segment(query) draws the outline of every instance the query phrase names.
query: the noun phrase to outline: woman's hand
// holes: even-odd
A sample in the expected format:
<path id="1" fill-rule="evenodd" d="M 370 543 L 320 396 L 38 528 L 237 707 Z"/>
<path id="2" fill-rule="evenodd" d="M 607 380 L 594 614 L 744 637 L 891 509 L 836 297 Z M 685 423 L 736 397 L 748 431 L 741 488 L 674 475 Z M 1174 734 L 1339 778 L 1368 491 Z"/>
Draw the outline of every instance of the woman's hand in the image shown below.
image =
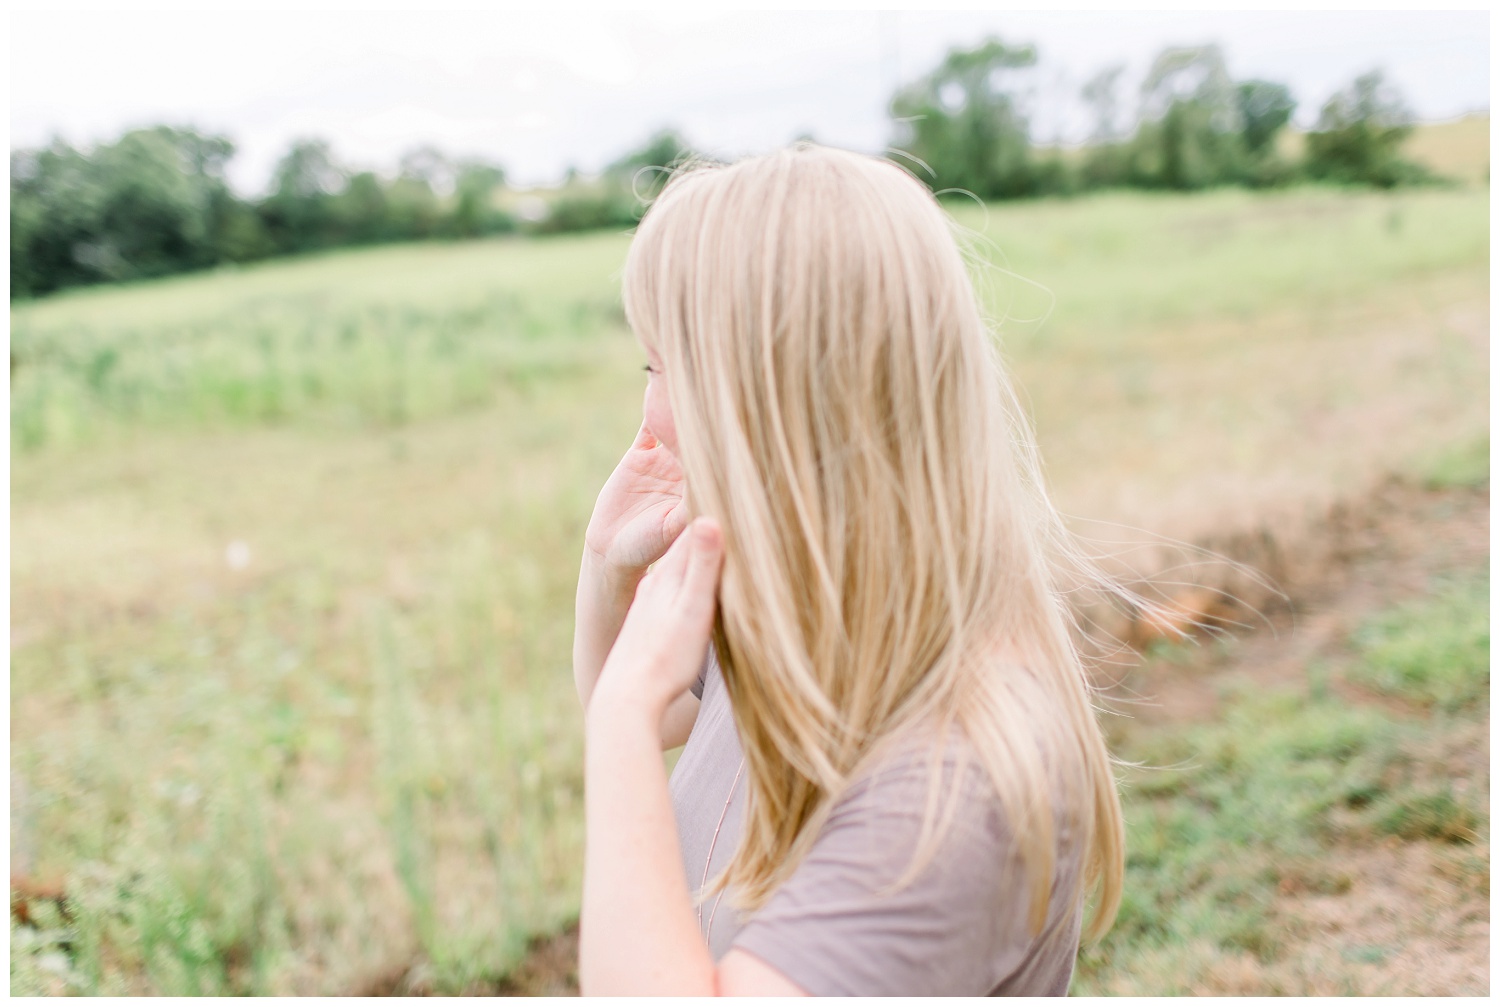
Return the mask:
<path id="1" fill-rule="evenodd" d="M 586 534 L 575 609 L 574 678 L 581 704 L 587 709 L 604 663 L 617 638 L 637 588 L 648 567 L 661 558 L 680 535 L 687 521 L 682 472 L 673 454 L 659 443 L 645 423 L 599 494 Z M 661 722 L 661 743 L 664 749 L 683 744 L 696 718 L 697 700 L 684 690 L 673 713 Z"/>
<path id="2" fill-rule="evenodd" d="M 600 566 L 600 573 L 619 582 L 633 584 L 651 565 L 663 556 L 687 524 L 682 471 L 675 457 L 658 442 L 643 423 L 635 439 L 601 490 L 585 535 L 585 546 Z"/>
<path id="3" fill-rule="evenodd" d="M 669 705 L 693 684 L 706 657 L 716 608 L 716 594 L 724 556 L 723 533 L 712 518 L 698 518 L 639 584 L 634 600 L 602 670 L 590 708 L 590 715 L 614 716 L 618 711 L 636 711 L 650 718 L 654 729 Z"/>

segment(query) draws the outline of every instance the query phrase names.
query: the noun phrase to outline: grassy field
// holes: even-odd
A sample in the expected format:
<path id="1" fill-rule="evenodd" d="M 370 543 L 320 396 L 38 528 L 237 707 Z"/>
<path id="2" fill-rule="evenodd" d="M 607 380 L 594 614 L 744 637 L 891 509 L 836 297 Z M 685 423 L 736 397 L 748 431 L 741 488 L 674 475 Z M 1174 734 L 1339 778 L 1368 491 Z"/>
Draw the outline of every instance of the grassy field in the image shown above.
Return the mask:
<path id="1" fill-rule="evenodd" d="M 395 971 L 443 992 L 491 987 L 515 965 L 530 935 L 557 930 L 576 914 L 582 852 L 580 727 L 568 666 L 578 547 L 594 494 L 638 425 L 642 358 L 622 324 L 616 282 L 626 235 L 365 250 L 61 297 L 12 309 L 12 858 L 31 886 L 64 888 L 70 916 L 12 926 L 13 991 L 104 993 L 338 993 L 373 988 Z M 1478 188 L 1367 194 L 1312 189 L 1273 194 L 1123 195 L 955 211 L 973 240 L 977 277 L 1034 414 L 1055 490 L 1066 511 L 1187 539 L 1296 523 L 1392 471 L 1427 472 L 1441 452 L 1488 452 L 1488 193 Z M 1193 780 L 1251 809 L 1266 781 L 1240 779 L 1236 763 Z M 1437 708 L 1474 717 L 1469 672 Z M 1123 935 L 1153 926 L 1136 903 L 1121 920 Z M 1187 838 L 1205 858 L 1231 840 L 1196 833 Z M 1174 744 L 1217 751 L 1229 742 L 1205 733 Z M 1089 966 L 1087 982 L 1110 989 L 1107 965 Z M 1156 827 L 1132 826 L 1142 851 Z"/>

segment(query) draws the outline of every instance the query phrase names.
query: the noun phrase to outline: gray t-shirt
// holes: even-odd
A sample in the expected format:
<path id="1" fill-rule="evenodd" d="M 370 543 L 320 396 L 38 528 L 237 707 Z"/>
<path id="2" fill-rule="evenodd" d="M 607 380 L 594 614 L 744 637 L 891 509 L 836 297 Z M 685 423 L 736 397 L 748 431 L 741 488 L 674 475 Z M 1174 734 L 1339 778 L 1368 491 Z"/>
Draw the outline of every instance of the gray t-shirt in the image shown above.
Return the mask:
<path id="1" fill-rule="evenodd" d="M 1066 995 L 1078 949 L 1082 904 L 1074 893 L 1082 854 L 1072 836 L 1060 830 L 1055 890 L 1043 929 L 1033 938 L 1027 925 L 1028 889 L 1000 801 L 976 757 L 963 758 L 952 744 L 945 754 L 940 800 L 946 800 L 953 771 L 962 771 L 959 805 L 936 853 L 913 881 L 893 893 L 888 891 L 907 873 L 919 841 L 931 777 L 930 763 L 913 748 L 901 749 L 854 783 L 836 804 L 806 859 L 760 910 L 742 920 L 726 898 L 713 894 L 702 902 L 700 928 L 716 961 L 734 947 L 749 952 L 813 995 Z M 732 859 L 742 828 L 748 783 L 728 697 L 717 663 L 711 657 L 696 692 L 702 700 L 698 718 L 670 780 L 688 886 L 695 893 Z"/>

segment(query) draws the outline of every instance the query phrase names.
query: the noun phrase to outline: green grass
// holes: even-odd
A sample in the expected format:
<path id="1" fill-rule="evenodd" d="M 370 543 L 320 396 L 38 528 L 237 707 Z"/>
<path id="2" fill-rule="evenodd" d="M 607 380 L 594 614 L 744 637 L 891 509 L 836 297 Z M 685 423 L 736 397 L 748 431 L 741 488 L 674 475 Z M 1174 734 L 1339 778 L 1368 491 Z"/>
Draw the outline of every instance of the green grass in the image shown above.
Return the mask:
<path id="1" fill-rule="evenodd" d="M 1490 471 L 1490 442 L 1487 431 L 1484 435 L 1453 445 L 1431 458 L 1420 474 L 1421 481 L 1428 489 L 1475 488 L 1488 486 Z"/>
<path id="2" fill-rule="evenodd" d="M 1124 801 L 1128 829 L 1126 895 L 1114 928 L 1100 945 L 1083 953 L 1073 988 L 1073 994 L 1127 993 L 1168 995 L 1198 992 L 1207 970 L 1227 956 L 1246 954 L 1263 970 L 1262 992 L 1296 992 L 1277 988 L 1277 966 L 1298 934 L 1276 910 L 1278 891 L 1342 894 L 1353 882 L 1338 851 L 1386 837 L 1467 845 L 1488 840 L 1488 810 L 1474 793 L 1457 794 L 1429 751 L 1458 725 L 1487 724 L 1488 634 L 1488 580 L 1467 580 L 1460 589 L 1441 586 L 1418 603 L 1386 612 L 1353 635 L 1344 680 L 1366 683 L 1372 668 L 1436 669 L 1441 681 L 1468 685 L 1434 690 L 1431 677 L 1391 687 L 1419 701 L 1439 694 L 1452 700 L 1404 716 L 1330 692 L 1321 671 L 1309 687 L 1267 691 L 1247 681 L 1212 723 L 1180 727 L 1157 725 L 1130 733 L 1117 748 L 1118 756 L 1139 765 L 1125 775 Z"/>
<path id="3" fill-rule="evenodd" d="M 582 856 L 580 726 L 569 668 L 572 600 L 581 536 L 596 492 L 639 424 L 642 360 L 618 313 L 617 278 L 628 236 L 382 248 L 275 263 L 235 272 L 84 291 L 12 308 L 12 846 L 35 876 L 64 881 L 74 917 L 12 932 L 13 988 L 91 993 L 343 993 L 413 965 L 438 992 L 482 988 L 513 967 L 528 935 L 557 929 L 576 914 Z M 1036 417 L 1053 484 L 1065 509 L 1187 537 L 1352 488 L 1373 473 L 1426 463 L 1434 445 L 1472 443 L 1487 430 L 1487 193 L 1356 194 L 1312 190 L 1272 195 L 1113 196 L 991 208 L 987 232 L 1024 280 L 988 271 L 983 286 Z M 1283 757 L 1311 795 L 1324 756 Z M 1244 944 L 1256 941 L 1252 892 L 1238 894 Z M 1252 797 L 1205 778 L 1194 784 L 1232 804 Z M 1163 819 L 1149 830 L 1202 829 L 1191 817 Z M 1461 821 L 1423 804 L 1408 819 Z M 1374 795 L 1361 815 L 1387 812 Z"/>
<path id="4" fill-rule="evenodd" d="M 1450 712 L 1487 704 L 1489 693 L 1489 586 L 1487 577 L 1449 585 L 1436 597 L 1391 613 L 1363 628 L 1357 639 L 1362 655 L 1351 677 L 1382 692 Z"/>

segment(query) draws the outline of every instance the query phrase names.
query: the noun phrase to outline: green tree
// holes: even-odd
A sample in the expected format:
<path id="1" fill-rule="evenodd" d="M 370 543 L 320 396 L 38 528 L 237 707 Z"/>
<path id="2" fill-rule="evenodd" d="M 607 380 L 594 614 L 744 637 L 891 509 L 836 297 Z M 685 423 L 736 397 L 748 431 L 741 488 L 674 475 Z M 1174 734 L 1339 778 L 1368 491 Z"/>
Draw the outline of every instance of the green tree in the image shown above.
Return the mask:
<path id="1" fill-rule="evenodd" d="M 505 185 L 505 174 L 502 168 L 485 162 L 473 160 L 459 163 L 456 168 L 454 205 L 447 226 L 448 232 L 461 237 L 472 237 L 512 230 L 515 226 L 515 219 L 495 206 L 494 193 Z"/>
<path id="2" fill-rule="evenodd" d="M 417 148 L 402 158 L 400 176 L 390 182 L 369 171 L 352 173 L 340 165 L 326 141 L 305 139 L 293 143 L 274 169 L 271 194 L 253 204 L 235 196 L 224 175 L 235 147 L 224 137 L 164 126 L 132 131 L 85 154 L 58 140 L 44 148 L 11 152 L 11 279 L 13 296 L 37 295 L 73 285 L 151 276 L 277 254 L 349 244 L 434 237 L 466 237 L 514 229 L 514 219 L 496 206 L 495 191 L 505 183 L 502 168 L 478 161 L 453 161 L 432 147 Z"/>
<path id="3" fill-rule="evenodd" d="M 58 140 L 45 149 L 12 153 L 11 284 L 15 295 L 38 294 L 76 284 L 143 277 L 208 266 L 232 257 L 257 255 L 257 225 L 228 190 L 223 169 L 235 150 L 227 138 L 161 126 L 128 132 L 113 144 L 102 144 L 87 155 Z"/>
<path id="4" fill-rule="evenodd" d="M 1332 96 L 1321 110 L 1316 130 L 1307 135 L 1306 168 L 1311 177 L 1344 183 L 1367 184 L 1383 187 L 1426 180 L 1432 176 L 1422 168 L 1400 157 L 1400 148 L 1412 130 L 1413 117 L 1397 89 L 1385 79 L 1381 71 L 1375 70 L 1360 76 Z"/>
<path id="5" fill-rule="evenodd" d="M 563 189 L 551 203 L 547 217 L 533 225 L 532 229 L 544 233 L 632 227 L 638 222 L 645 205 L 662 190 L 674 169 L 699 157 L 675 130 L 665 129 L 654 134 L 640 147 L 611 162 L 597 179 L 587 180 L 574 169 L 570 169 Z"/>
<path id="6" fill-rule="evenodd" d="M 212 264 L 218 257 L 211 223 L 215 191 L 222 188 L 222 165 L 233 150 L 226 139 L 201 137 L 193 133 L 162 127 L 129 132 L 115 144 L 98 149 L 94 166 L 108 195 L 102 208 L 100 244 L 95 254 L 102 270 L 119 263 L 120 277 L 157 275 Z"/>
<path id="7" fill-rule="evenodd" d="M 1241 143 L 1243 158 L 1243 180 L 1251 185 L 1261 187 L 1282 184 L 1293 178 L 1295 168 L 1277 153 L 1275 140 L 1289 122 L 1297 104 L 1286 85 L 1262 80 L 1249 80 L 1238 83 L 1235 91 L 1241 126 Z"/>
<path id="8" fill-rule="evenodd" d="M 347 185 L 349 172 L 335 160 L 328 142 L 315 139 L 296 140 L 278 163 L 273 174 L 273 192 L 259 204 L 260 216 L 277 251 L 285 253 L 328 247 L 340 243 L 340 224 L 337 197 Z"/>
<path id="9" fill-rule="evenodd" d="M 400 159 L 398 177 L 423 183 L 432 193 L 446 195 L 453 190 L 456 177 L 456 165 L 438 149 L 430 145 L 423 145 L 406 152 Z"/>
<path id="10" fill-rule="evenodd" d="M 1110 187 L 1125 184 L 1129 177 L 1130 161 L 1128 146 L 1120 141 L 1127 132 L 1123 124 L 1119 82 L 1126 68 L 1122 65 L 1113 65 L 1098 72 L 1084 84 L 1079 96 L 1090 110 L 1093 121 L 1090 136 L 1090 146 L 1084 157 L 1080 174 L 1081 185 L 1089 188 Z"/>
<path id="11" fill-rule="evenodd" d="M 1093 119 L 1093 124 L 1090 137 L 1092 143 L 1105 144 L 1120 138 L 1122 131 L 1120 120 L 1121 113 L 1118 83 L 1125 70 L 1124 64 L 1116 64 L 1101 70 L 1088 80 L 1081 90 L 1081 96 L 1090 109 Z"/>
<path id="12" fill-rule="evenodd" d="M 329 144 L 323 140 L 311 139 L 295 141 L 277 165 L 273 177 L 273 188 L 277 196 L 308 199 L 331 195 L 340 189 L 346 180 L 347 173 L 334 158 Z"/>
<path id="13" fill-rule="evenodd" d="M 1176 189 L 1194 189 L 1241 180 L 1243 163 L 1240 114 L 1235 91 L 1218 46 L 1206 46 L 1167 48 L 1157 57 L 1141 86 L 1141 123 L 1131 147 L 1131 174 L 1136 184 Z"/>
<path id="14" fill-rule="evenodd" d="M 338 230 L 344 241 L 360 244 L 389 240 L 394 236 L 391 231 L 388 202 L 384 183 L 373 171 L 362 171 L 351 176 L 343 191 L 336 197 L 335 214 L 339 222 Z"/>
<path id="15" fill-rule="evenodd" d="M 676 130 L 668 128 L 656 132 L 639 148 L 620 157 L 606 167 L 604 176 L 617 185 L 623 185 L 633 197 L 648 201 L 654 198 L 665 185 L 674 169 L 692 160 L 698 156 Z"/>
<path id="16" fill-rule="evenodd" d="M 1037 54 L 1034 45 L 1010 45 L 993 37 L 974 49 L 953 49 L 935 70 L 895 94 L 890 109 L 898 129 L 892 146 L 930 167 L 934 177 L 927 180 L 936 190 L 962 189 L 984 198 L 1011 198 L 1033 193 L 1037 181 L 1031 156 L 1027 119 L 1020 96 L 1012 85 L 1019 72 L 1036 66 Z"/>
<path id="17" fill-rule="evenodd" d="M 1236 96 L 1245 150 L 1251 157 L 1260 157 L 1272 152 L 1275 138 L 1288 123 L 1297 105 L 1286 85 L 1260 80 L 1241 81 L 1236 87 Z"/>
<path id="18" fill-rule="evenodd" d="M 401 158 L 398 177 L 386 188 L 387 219 L 390 237 L 400 239 L 424 239 L 436 235 L 440 229 L 442 210 L 438 192 L 451 190 L 454 176 L 452 165 L 444 155 L 433 147 L 425 146 L 410 151 Z"/>
<path id="19" fill-rule="evenodd" d="M 74 251 L 97 237 L 105 195 L 86 157 L 58 139 L 44 149 L 12 151 L 10 185 L 11 255 L 10 259 L 12 296 L 33 295 L 102 278 L 97 270 L 79 261 Z"/>

